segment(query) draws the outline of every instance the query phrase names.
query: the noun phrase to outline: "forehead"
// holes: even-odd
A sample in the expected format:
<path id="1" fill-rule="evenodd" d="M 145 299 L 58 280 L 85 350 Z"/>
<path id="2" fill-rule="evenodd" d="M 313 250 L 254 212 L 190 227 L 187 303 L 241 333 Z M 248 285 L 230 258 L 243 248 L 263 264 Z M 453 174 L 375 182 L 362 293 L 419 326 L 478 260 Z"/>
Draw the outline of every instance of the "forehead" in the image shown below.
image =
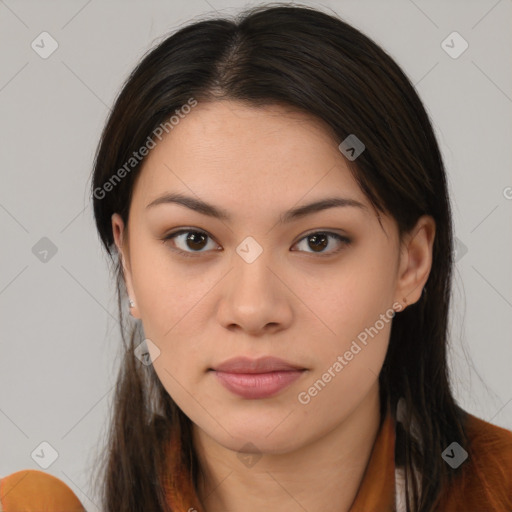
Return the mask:
<path id="1" fill-rule="evenodd" d="M 323 121 L 304 113 L 279 105 L 256 107 L 233 101 L 218 101 L 198 104 L 175 125 L 149 153 L 142 167 L 134 192 L 134 201 L 148 202 L 162 192 L 174 191 L 191 193 L 217 204 L 248 205 L 261 208 L 274 204 L 283 208 L 301 202 L 336 194 L 350 197 L 368 205 L 368 201 L 358 186 L 338 148 L 338 143 L 331 130 Z"/>

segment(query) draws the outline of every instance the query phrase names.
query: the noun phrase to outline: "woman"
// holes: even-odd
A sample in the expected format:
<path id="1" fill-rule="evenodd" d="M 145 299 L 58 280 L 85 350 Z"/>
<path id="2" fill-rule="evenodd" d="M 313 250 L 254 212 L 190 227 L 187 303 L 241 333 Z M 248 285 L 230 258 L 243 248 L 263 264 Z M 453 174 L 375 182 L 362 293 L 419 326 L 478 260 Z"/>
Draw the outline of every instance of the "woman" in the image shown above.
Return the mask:
<path id="1" fill-rule="evenodd" d="M 116 272 L 121 315 L 128 301 L 132 320 L 122 328 L 126 351 L 118 382 L 102 485 L 105 511 L 193 511 L 260 510 L 405 511 L 512 510 L 512 433 L 473 416 L 458 407 L 450 388 L 447 361 L 447 329 L 453 260 L 452 221 L 444 166 L 430 121 L 411 83 L 393 60 L 369 38 L 341 20 L 306 6 L 259 6 L 233 20 L 213 19 L 185 26 L 146 55 L 124 85 L 106 125 L 96 156 L 92 191 L 97 229 Z"/>

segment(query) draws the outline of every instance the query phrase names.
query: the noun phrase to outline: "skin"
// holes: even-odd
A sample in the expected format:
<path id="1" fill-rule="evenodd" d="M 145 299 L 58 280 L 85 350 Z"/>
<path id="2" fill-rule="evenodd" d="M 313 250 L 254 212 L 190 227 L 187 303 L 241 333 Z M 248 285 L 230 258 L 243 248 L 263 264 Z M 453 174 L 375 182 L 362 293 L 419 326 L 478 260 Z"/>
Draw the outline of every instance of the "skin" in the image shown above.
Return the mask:
<path id="1" fill-rule="evenodd" d="M 232 100 L 198 104 L 148 155 L 135 185 L 127 228 L 118 214 L 111 216 L 115 242 L 121 254 L 128 293 L 135 303 L 130 313 L 142 321 L 145 335 L 161 350 L 159 356 L 151 349 L 154 368 L 168 393 L 192 421 L 194 441 L 203 472 L 198 495 L 207 512 L 278 510 L 283 511 L 348 511 L 355 498 L 377 434 L 380 420 L 378 378 L 388 346 L 391 321 L 306 405 L 296 399 L 326 372 L 364 329 L 374 325 L 379 316 L 393 308 L 397 311 L 418 300 L 431 268 L 435 223 L 431 217 L 424 215 L 400 244 L 395 220 L 381 214 L 381 223 L 351 174 L 328 127 L 312 117 L 277 106 L 254 108 Z M 229 392 L 208 369 L 236 355 L 255 357 L 272 354 L 308 369 L 299 379 L 272 398 L 245 399 Z M 181 192 L 226 209 L 232 217 L 230 221 L 215 219 L 177 204 L 146 205 L 166 192 Z M 279 224 L 280 215 L 288 209 L 330 196 L 352 198 L 368 208 L 339 207 L 322 210 L 287 224 Z M 162 243 L 164 236 L 181 227 L 204 231 L 210 236 L 197 245 L 186 243 L 186 235 Z M 250 264 L 237 254 L 236 247 L 250 235 L 264 251 Z M 329 237 L 327 246 L 318 250 L 306 236 L 322 230 L 345 235 L 352 241 L 348 245 Z M 245 465 L 238 454 L 248 441 L 255 446 L 245 451 L 262 455 L 254 466 Z M 181 256 L 172 248 L 190 252 L 192 257 Z"/>

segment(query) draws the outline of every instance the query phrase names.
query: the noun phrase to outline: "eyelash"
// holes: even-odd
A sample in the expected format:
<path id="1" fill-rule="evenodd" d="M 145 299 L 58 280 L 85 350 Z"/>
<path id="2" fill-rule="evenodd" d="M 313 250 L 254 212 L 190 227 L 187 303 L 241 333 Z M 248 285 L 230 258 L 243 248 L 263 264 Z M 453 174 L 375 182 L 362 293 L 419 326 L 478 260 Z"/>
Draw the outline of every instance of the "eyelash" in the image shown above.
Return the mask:
<path id="1" fill-rule="evenodd" d="M 303 236 L 295 245 L 313 235 L 320 234 L 326 235 L 329 237 L 334 238 L 346 246 L 352 243 L 350 239 L 337 233 L 326 231 L 313 231 Z M 168 241 L 173 239 L 180 235 L 188 233 L 194 233 L 206 235 L 209 239 L 214 240 L 207 232 L 196 229 L 187 228 L 178 230 L 167 235 L 160 240 L 165 244 Z M 185 251 L 173 247 L 172 250 L 186 257 L 199 257 L 204 251 Z M 342 248 L 326 253 L 318 253 L 302 251 L 297 251 L 322 257 L 327 257 L 339 253 L 343 247 Z"/>

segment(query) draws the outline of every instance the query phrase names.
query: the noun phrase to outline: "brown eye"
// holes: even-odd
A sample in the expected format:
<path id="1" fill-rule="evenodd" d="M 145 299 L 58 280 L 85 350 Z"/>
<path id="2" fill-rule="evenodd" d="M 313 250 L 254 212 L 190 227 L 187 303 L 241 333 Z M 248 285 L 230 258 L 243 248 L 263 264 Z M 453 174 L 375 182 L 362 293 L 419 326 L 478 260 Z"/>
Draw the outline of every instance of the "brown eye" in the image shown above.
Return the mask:
<path id="1" fill-rule="evenodd" d="M 307 237 L 309 243 L 311 248 L 316 252 L 321 252 L 324 248 L 328 246 L 329 241 L 329 237 L 323 233 L 314 234 Z"/>
<path id="2" fill-rule="evenodd" d="M 203 249 L 205 245 L 205 241 L 208 236 L 203 233 L 193 232 L 189 232 L 185 239 L 185 243 L 190 249 L 197 250 Z"/>
<path id="3" fill-rule="evenodd" d="M 322 255 L 327 255 L 339 252 L 344 245 L 350 244 L 350 239 L 336 233 L 328 232 L 315 232 L 307 235 L 299 241 L 297 245 L 306 242 L 306 246 L 313 250 L 310 252 Z M 329 246 L 329 241 L 333 239 L 336 240 L 339 248 L 331 251 L 324 251 L 325 248 Z"/>
<path id="4" fill-rule="evenodd" d="M 194 253 L 207 252 L 203 249 L 208 246 L 207 242 L 210 237 L 207 233 L 197 230 L 189 230 L 184 229 L 167 235 L 163 240 L 164 242 L 171 240 L 177 251 L 187 256 L 194 256 Z"/>

